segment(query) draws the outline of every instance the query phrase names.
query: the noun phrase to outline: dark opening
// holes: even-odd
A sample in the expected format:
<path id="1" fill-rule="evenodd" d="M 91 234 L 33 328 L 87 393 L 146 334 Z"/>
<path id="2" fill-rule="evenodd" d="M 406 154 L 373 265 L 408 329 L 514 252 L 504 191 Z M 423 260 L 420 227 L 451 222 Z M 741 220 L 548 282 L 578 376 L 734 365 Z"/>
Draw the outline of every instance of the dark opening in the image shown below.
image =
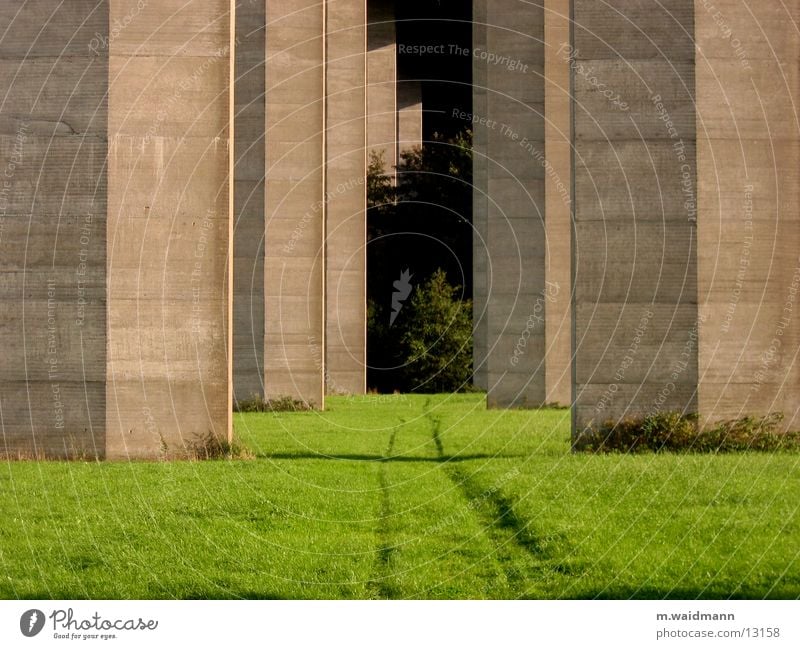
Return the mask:
<path id="1" fill-rule="evenodd" d="M 470 382 L 471 358 L 472 237 L 472 180 L 470 123 L 463 118 L 472 107 L 472 8 L 469 2 L 450 0 L 397 2 L 395 6 L 397 50 L 398 105 L 403 106 L 405 83 L 422 98 L 422 148 L 402 148 L 397 167 L 397 182 L 393 187 L 373 166 L 369 184 L 370 206 L 368 213 L 368 387 L 383 392 L 401 391 L 442 392 L 468 388 Z M 450 294 L 439 276 L 439 282 L 428 298 L 425 313 L 414 299 L 416 290 L 425 288 L 441 269 L 448 285 L 454 287 L 450 304 L 445 298 Z"/>

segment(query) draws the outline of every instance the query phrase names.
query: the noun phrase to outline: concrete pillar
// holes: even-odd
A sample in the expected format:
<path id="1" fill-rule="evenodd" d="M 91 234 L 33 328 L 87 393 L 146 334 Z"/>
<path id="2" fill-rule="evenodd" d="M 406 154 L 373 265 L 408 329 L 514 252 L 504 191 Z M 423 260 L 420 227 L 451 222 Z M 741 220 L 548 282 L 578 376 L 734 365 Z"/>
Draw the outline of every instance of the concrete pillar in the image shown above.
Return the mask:
<path id="1" fill-rule="evenodd" d="M 605 4 L 580 0 L 575 3 L 574 62 L 575 108 L 575 288 L 576 384 L 575 435 L 592 423 L 661 411 L 700 412 L 702 422 L 783 411 L 787 428 L 797 428 L 798 320 L 794 305 L 799 284 L 796 167 L 798 159 L 798 129 L 794 114 L 798 93 L 796 74 L 800 49 L 791 29 L 798 16 L 798 5 L 721 3 L 712 10 L 702 1 L 673 2 L 668 9 L 628 0 Z"/>
<path id="2" fill-rule="evenodd" d="M 324 200 L 325 136 L 325 4 L 314 0 L 301 0 L 291 3 L 275 0 L 268 0 L 266 20 L 266 146 L 265 329 L 264 348 L 265 393 L 267 398 L 292 397 L 320 407 L 324 406 L 324 381 L 325 343 L 324 226 L 327 207 Z"/>
<path id="3" fill-rule="evenodd" d="M 546 232 L 545 271 L 549 289 L 545 312 L 545 362 L 546 402 L 564 405 L 571 404 L 572 379 L 571 259 L 571 116 L 570 72 L 568 50 L 570 39 L 570 0 L 545 0 L 545 162 L 539 162 L 545 167 L 545 224 Z"/>
<path id="4" fill-rule="evenodd" d="M 374 151 L 382 155 L 385 163 L 385 170 L 392 179 L 396 178 L 397 152 L 396 142 L 397 138 L 397 50 L 394 7 L 394 2 L 390 0 L 375 0 L 368 3 L 367 48 L 367 142 L 368 154 Z"/>
<path id="5" fill-rule="evenodd" d="M 171 0 L 143 6 L 138 0 L 114 0 L 109 17 L 111 25 L 126 24 L 109 43 L 108 142 L 107 299 L 107 457 L 123 457 L 182 454 L 186 446 L 209 434 L 220 437 L 230 434 L 231 418 L 229 321 L 231 220 L 230 93 L 232 42 L 230 3 L 226 0 Z"/>
<path id="6" fill-rule="evenodd" d="M 0 16 L 10 35 L 0 43 L 0 74 L 8 91 L 0 110 L 0 163 L 5 167 L 0 199 L 0 258 L 5 269 L 0 297 L 5 303 L 1 337 L 8 355 L 0 375 L 0 406 L 6 454 L 23 456 L 135 458 L 176 457 L 194 454 L 210 435 L 221 439 L 230 435 L 229 348 L 229 207 L 230 21 L 228 1 L 165 2 L 143 6 L 134 0 L 99 3 L 77 0 L 66 9 L 35 1 L 22 12 L 3 4 Z"/>
<path id="7" fill-rule="evenodd" d="M 800 186 L 797 181 L 800 162 L 800 128 L 796 111 L 800 94 L 800 44 L 795 27 L 800 20 L 800 2 L 768 3 L 718 3 L 712 12 L 701 0 L 695 2 L 697 132 L 698 268 L 699 346 L 697 408 L 705 421 L 782 411 L 786 429 L 800 429 L 800 294 Z"/>
<path id="8" fill-rule="evenodd" d="M 0 82 L 4 90 L 0 111 L 0 334 L 4 358 L 0 366 L 1 453 L 9 455 L 63 457 L 78 455 L 104 457 L 106 445 L 106 265 L 108 114 L 109 53 L 108 49 L 109 5 L 87 1 L 59 7 L 47 2 L 32 3 L 21 12 L 15 3 L 0 3 L 0 20 L 6 34 L 0 41 Z"/>
<path id="9" fill-rule="evenodd" d="M 325 377 L 328 394 L 364 394 L 366 390 L 366 168 L 367 155 L 366 84 L 366 0 L 328 0 L 326 14 L 325 181 L 326 203 L 325 220 L 326 300 Z"/>
<path id="10" fill-rule="evenodd" d="M 487 87 L 487 68 L 484 62 L 473 56 L 472 61 L 473 81 L 473 116 L 478 116 L 478 122 L 472 125 L 473 137 L 473 383 L 477 388 L 488 391 L 488 332 L 487 293 L 492 281 L 487 235 L 489 204 L 488 200 L 489 132 L 486 122 L 480 123 L 480 117 L 488 118 Z M 487 34 L 487 2 L 476 0 L 473 4 L 473 50 L 485 51 Z"/>
<path id="11" fill-rule="evenodd" d="M 694 80 L 694 1 L 680 0 L 667 8 L 625 0 L 618 0 L 610 6 L 578 0 L 574 6 L 575 187 L 574 192 L 575 263 L 574 278 L 576 432 L 591 423 L 650 412 L 657 402 L 665 410 L 696 411 L 697 353 L 691 342 L 697 319 L 696 211 L 691 202 L 696 191 Z M 673 377 L 673 367 L 685 350 L 685 366 Z M 686 186 L 682 181 L 682 168 L 686 173 Z"/>
<path id="12" fill-rule="evenodd" d="M 234 396 L 238 401 L 264 395 L 264 336 L 265 316 L 264 312 L 265 164 L 265 18 L 266 2 L 240 3 L 236 10 L 235 135 L 234 265 L 234 315 L 233 325 L 234 347 Z"/>
<path id="13" fill-rule="evenodd" d="M 482 70 L 476 70 L 476 79 L 480 80 L 475 105 L 486 109 L 475 128 L 485 130 L 476 139 L 476 158 L 486 158 L 485 179 L 476 179 L 476 186 L 486 191 L 487 201 L 475 201 L 477 235 L 486 241 L 486 260 L 475 259 L 476 273 L 487 273 L 488 282 L 476 277 L 475 285 L 485 292 L 486 344 L 486 381 L 489 405 L 493 407 L 530 407 L 544 405 L 548 396 L 545 378 L 545 319 L 552 292 L 548 284 L 546 268 L 547 233 L 545 227 L 545 157 L 544 8 L 517 0 L 479 1 L 474 4 L 476 20 L 485 15 L 485 45 L 482 30 L 476 32 L 474 52 Z M 480 51 L 506 58 L 503 64 L 480 57 Z M 480 81 L 485 80 L 486 91 L 480 89 Z M 480 161 L 475 172 L 482 173 Z"/>

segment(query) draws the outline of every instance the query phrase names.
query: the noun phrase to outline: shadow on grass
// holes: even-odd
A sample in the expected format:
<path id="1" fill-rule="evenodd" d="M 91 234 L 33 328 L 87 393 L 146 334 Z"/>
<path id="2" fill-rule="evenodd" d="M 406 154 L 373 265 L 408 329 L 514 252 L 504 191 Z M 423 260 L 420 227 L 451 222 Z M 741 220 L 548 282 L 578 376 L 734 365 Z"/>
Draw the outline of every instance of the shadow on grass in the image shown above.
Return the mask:
<path id="1" fill-rule="evenodd" d="M 141 596 L 137 593 L 136 597 L 140 599 L 173 600 L 192 600 L 196 601 L 207 600 L 276 600 L 297 599 L 301 598 L 279 594 L 274 592 L 249 589 L 223 588 L 211 588 L 205 591 L 199 591 L 195 589 L 168 591 L 161 589 L 143 592 Z M 82 595 L 77 595 L 72 591 L 62 591 L 56 590 L 49 592 L 35 590 L 31 591 L 19 592 L 16 597 L 0 591 L 0 600 L 20 599 L 25 600 L 65 600 L 86 601 L 97 599 Z M 130 599 L 118 593 L 104 593 L 101 598 L 113 600 L 125 600 Z"/>
<path id="2" fill-rule="evenodd" d="M 388 456 L 373 454 L 328 454 L 306 453 L 266 453 L 255 455 L 258 459 L 281 460 L 326 460 L 349 461 L 366 461 L 382 463 L 389 462 L 432 463 L 439 464 L 451 462 L 456 463 L 477 460 L 525 459 L 523 455 L 499 455 L 481 454 L 459 455 L 435 457 L 426 457 L 399 455 L 395 456 Z"/>

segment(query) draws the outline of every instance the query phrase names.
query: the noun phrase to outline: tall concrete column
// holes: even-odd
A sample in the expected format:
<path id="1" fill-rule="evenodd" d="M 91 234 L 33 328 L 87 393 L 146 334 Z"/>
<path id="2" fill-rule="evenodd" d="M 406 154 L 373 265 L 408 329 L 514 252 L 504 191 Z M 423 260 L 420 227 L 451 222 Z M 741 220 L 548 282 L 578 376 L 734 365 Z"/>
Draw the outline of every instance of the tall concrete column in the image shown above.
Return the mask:
<path id="1" fill-rule="evenodd" d="M 800 186 L 797 179 L 800 162 L 800 129 L 797 109 L 800 98 L 800 44 L 795 27 L 800 20 L 800 2 L 766 3 L 719 3 L 712 12 L 703 1 L 695 1 L 697 136 L 699 359 L 698 409 L 704 421 L 782 411 L 786 429 L 800 429 L 800 232 Z"/>
<path id="2" fill-rule="evenodd" d="M 475 261 L 476 273 L 486 272 L 489 278 L 484 287 L 480 278 L 474 283 L 485 290 L 486 344 L 486 381 L 489 405 L 496 407 L 532 407 L 544 404 L 547 399 L 545 356 L 545 320 L 550 294 L 546 268 L 547 233 L 545 227 L 545 154 L 544 7 L 513 0 L 500 0 L 489 2 L 476 1 L 474 13 L 478 21 L 485 15 L 485 45 L 482 30 L 477 30 L 473 54 L 483 69 L 476 72 L 478 83 L 476 106 L 486 108 L 474 128 L 485 130 L 476 140 L 476 159 L 486 158 L 485 170 L 478 163 L 476 173 L 485 173 L 485 179 L 476 179 L 477 188 L 486 188 L 487 199 L 475 203 L 477 232 L 484 231 L 486 259 Z M 479 86 L 485 78 L 485 91 Z"/>
<path id="3" fill-rule="evenodd" d="M 7 93 L 0 108 L 0 162 L 4 167 L 0 199 L 0 258 L 5 271 L 0 296 L 5 302 L 1 334 L 8 356 L 0 375 L 0 405 L 6 454 L 22 456 L 136 458 L 193 455 L 210 435 L 223 439 L 230 434 L 228 306 L 229 286 L 229 91 L 231 34 L 228 2 L 93 2 L 77 0 L 66 8 L 35 1 L 21 11 L 7 4 L 0 7 L 0 16 L 10 35 L 0 43 L 0 70 Z"/>
<path id="4" fill-rule="evenodd" d="M 697 238 L 695 133 L 694 0 L 679 0 L 666 7 L 627 0 L 617 0 L 610 4 L 576 0 L 574 7 L 574 85 L 575 153 L 574 221 L 575 417 L 576 432 L 590 424 L 651 411 L 657 402 L 663 410 L 696 411 L 697 376 L 696 326 L 697 322 Z"/>
<path id="5" fill-rule="evenodd" d="M 265 19 L 266 1 L 240 3 L 236 12 L 235 133 L 236 145 L 235 149 L 234 254 L 234 319 L 233 323 L 234 347 L 234 395 L 237 400 L 244 400 L 264 394 L 264 336 L 265 316 L 264 312 L 265 164 Z"/>
<path id="6" fill-rule="evenodd" d="M 265 292 L 264 385 L 267 398 L 292 397 L 320 407 L 324 405 L 325 320 L 324 247 L 326 204 L 324 200 L 325 138 L 325 72 L 324 65 L 326 4 L 313 0 L 301 0 L 291 3 L 275 0 L 268 0 L 266 19 L 266 162 L 265 201 L 266 226 L 265 245 Z"/>
<path id="7" fill-rule="evenodd" d="M 108 131 L 107 322 L 107 457 L 151 456 L 158 451 L 177 456 L 209 434 L 219 437 L 229 436 L 231 423 L 229 323 L 231 198 L 230 193 L 232 17 L 228 0 L 174 0 L 145 4 L 135 0 L 110 1 L 110 25 L 128 25 L 113 32 L 109 45 Z"/>
<path id="8" fill-rule="evenodd" d="M 4 88 L 0 108 L 0 335 L 4 357 L 0 367 L 0 406 L 2 434 L 0 454 L 27 457 L 105 456 L 106 443 L 106 245 L 108 122 L 109 57 L 106 43 L 109 36 L 109 5 L 88 0 L 60 6 L 39 1 L 20 10 L 18 3 L 0 3 L 0 20 L 6 34 L 0 41 L 0 85 Z"/>
<path id="9" fill-rule="evenodd" d="M 572 379 L 571 256 L 571 115 L 570 72 L 568 50 L 570 39 L 570 0 L 545 0 L 545 160 L 540 162 L 545 168 L 545 212 L 546 244 L 545 271 L 548 287 L 545 314 L 545 362 L 546 402 L 564 405 L 571 404 Z"/>
<path id="10" fill-rule="evenodd" d="M 325 138 L 326 244 L 326 297 L 325 379 L 328 394 L 364 394 L 366 390 L 366 164 L 367 157 L 366 79 L 366 0 L 328 0 L 326 16 L 326 90 L 325 105 L 326 127 Z"/>
<path id="11" fill-rule="evenodd" d="M 383 156 L 386 172 L 393 180 L 396 176 L 397 154 L 396 148 L 397 132 L 397 50 L 394 7 L 394 0 L 376 0 L 368 2 L 367 49 L 367 143 L 368 153 L 375 152 Z"/>
<path id="12" fill-rule="evenodd" d="M 628 0 L 600 4 L 581 0 L 575 3 L 575 197 L 576 260 L 575 277 L 576 390 L 575 435 L 592 423 L 661 411 L 699 412 L 702 422 L 783 411 L 787 428 L 797 428 L 798 320 L 795 308 L 800 281 L 798 266 L 797 188 L 798 128 L 794 109 L 798 96 L 796 71 L 800 49 L 791 27 L 798 16 L 798 5 L 720 3 L 719 9 L 699 0 L 671 3 L 669 10 Z"/>
<path id="13" fill-rule="evenodd" d="M 472 126 L 473 138 L 473 383 L 477 388 L 488 391 L 488 324 L 487 301 L 488 286 L 492 284 L 491 265 L 488 248 L 488 208 L 489 129 L 485 124 L 488 119 L 487 84 L 487 67 L 484 61 L 472 56 L 473 115 L 479 118 Z M 473 1 L 473 51 L 482 51 L 486 50 L 487 26 L 487 1 Z"/>

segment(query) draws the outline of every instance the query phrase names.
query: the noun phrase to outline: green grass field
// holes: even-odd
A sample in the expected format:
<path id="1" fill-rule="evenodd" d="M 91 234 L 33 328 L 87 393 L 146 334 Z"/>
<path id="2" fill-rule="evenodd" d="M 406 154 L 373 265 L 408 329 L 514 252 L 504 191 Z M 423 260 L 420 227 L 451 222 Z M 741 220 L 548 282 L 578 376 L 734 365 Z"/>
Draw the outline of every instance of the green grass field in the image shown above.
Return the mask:
<path id="1" fill-rule="evenodd" d="M 481 395 L 332 398 L 326 413 L 247 414 L 236 417 L 237 436 L 257 456 L 254 460 L 162 463 L 6 463 L 0 469 L 0 598 L 798 598 L 800 595 L 800 454 L 587 456 L 569 453 L 569 410 L 487 411 Z"/>

